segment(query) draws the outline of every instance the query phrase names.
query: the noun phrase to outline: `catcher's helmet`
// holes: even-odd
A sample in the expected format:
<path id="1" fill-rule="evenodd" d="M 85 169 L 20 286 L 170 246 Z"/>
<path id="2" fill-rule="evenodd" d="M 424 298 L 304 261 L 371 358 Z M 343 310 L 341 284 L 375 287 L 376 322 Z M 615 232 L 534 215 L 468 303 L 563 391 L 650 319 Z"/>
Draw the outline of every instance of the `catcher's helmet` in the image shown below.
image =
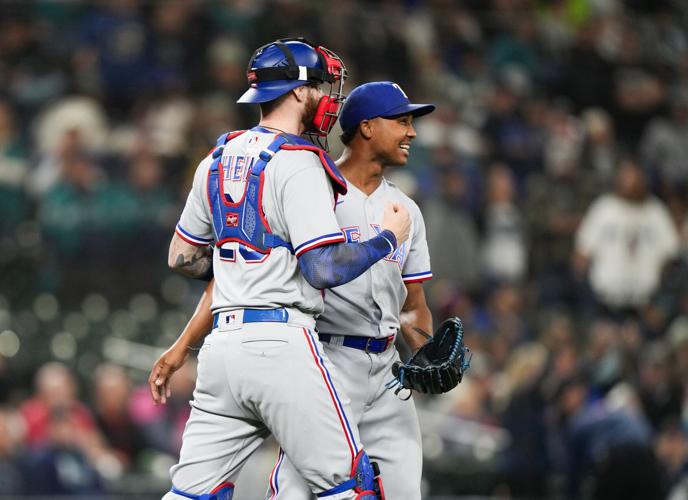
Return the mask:
<path id="1" fill-rule="evenodd" d="M 343 80 L 345 69 L 340 58 L 327 49 L 314 45 L 302 38 L 296 39 L 281 39 L 258 48 L 250 59 L 247 71 L 247 75 L 250 87 L 239 99 L 237 103 L 261 103 L 273 100 L 293 89 L 300 86 L 313 83 L 332 83 Z"/>

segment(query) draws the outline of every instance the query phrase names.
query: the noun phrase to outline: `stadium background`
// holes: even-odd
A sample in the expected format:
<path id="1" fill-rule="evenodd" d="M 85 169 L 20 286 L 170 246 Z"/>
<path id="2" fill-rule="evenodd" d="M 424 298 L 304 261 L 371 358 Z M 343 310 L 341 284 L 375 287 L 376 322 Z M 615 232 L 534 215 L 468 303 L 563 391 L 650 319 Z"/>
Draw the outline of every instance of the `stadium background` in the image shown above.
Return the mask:
<path id="1" fill-rule="evenodd" d="M 411 0 L 363 1 L 231 0 L 7 1 L 0 2 L 0 496 L 92 496 L 96 498 L 157 498 L 168 486 L 167 468 L 175 459 L 193 385 L 193 368 L 176 376 L 174 398 L 165 408 L 152 408 L 144 381 L 157 354 L 175 338 L 193 309 L 203 285 L 172 274 L 165 266 L 167 246 L 195 167 L 221 132 L 250 126 L 257 118 L 256 110 L 234 104 L 245 87 L 245 65 L 253 48 L 282 36 L 305 36 L 337 51 L 352 75 L 346 89 L 369 80 L 397 81 L 415 102 L 436 102 L 438 111 L 419 120 L 409 166 L 389 175 L 422 206 L 426 219 L 435 278 L 425 287 L 436 321 L 455 313 L 464 319 L 473 356 L 471 371 L 460 387 L 442 398 L 417 398 L 423 425 L 427 498 L 621 498 L 686 498 L 688 471 L 688 198 L 688 4 L 679 0 Z M 598 196 L 613 196 L 619 172 L 641 172 L 657 205 L 672 217 L 669 240 L 678 238 L 679 248 L 660 249 L 659 239 L 638 253 L 644 235 L 627 235 L 628 261 L 613 262 L 629 279 L 612 301 L 590 289 L 585 259 L 576 253 L 577 230 Z M 241 500 L 261 499 L 274 445 L 269 443 L 246 470 L 236 497 Z M 636 274 L 649 273 L 658 285 L 635 284 Z M 334 157 L 340 147 L 332 134 Z"/>

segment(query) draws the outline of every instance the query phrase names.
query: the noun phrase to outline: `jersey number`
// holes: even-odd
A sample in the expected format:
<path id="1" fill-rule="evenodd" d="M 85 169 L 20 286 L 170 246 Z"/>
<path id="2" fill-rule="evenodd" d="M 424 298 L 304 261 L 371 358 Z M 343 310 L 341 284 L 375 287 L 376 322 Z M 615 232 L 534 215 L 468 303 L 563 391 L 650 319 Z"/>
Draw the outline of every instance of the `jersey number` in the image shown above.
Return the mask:
<path id="1" fill-rule="evenodd" d="M 245 263 L 252 264 L 262 263 L 267 258 L 268 254 L 263 254 L 250 248 L 243 244 L 238 244 L 239 249 L 239 253 Z M 221 248 L 219 252 L 220 260 L 224 262 L 236 262 L 236 250 L 233 248 Z"/>

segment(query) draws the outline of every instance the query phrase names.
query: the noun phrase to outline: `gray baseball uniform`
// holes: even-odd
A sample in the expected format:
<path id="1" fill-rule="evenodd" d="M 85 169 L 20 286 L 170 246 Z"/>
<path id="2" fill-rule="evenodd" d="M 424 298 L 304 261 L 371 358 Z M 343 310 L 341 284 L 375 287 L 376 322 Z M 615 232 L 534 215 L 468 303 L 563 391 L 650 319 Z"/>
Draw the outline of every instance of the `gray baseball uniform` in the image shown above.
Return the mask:
<path id="1" fill-rule="evenodd" d="M 212 309 L 216 316 L 216 326 L 206 339 L 199 353 L 198 375 L 190 417 L 186 425 L 179 463 L 170 470 L 174 488 L 192 494 L 208 493 L 222 483 L 234 482 L 246 460 L 271 431 L 308 484 L 307 489 L 317 492 L 329 489 L 349 479 L 353 460 L 361 447 L 356 427 L 348 417 L 350 410 L 348 397 L 338 390 L 341 384 L 314 331 L 314 315 L 323 311 L 322 294 L 307 283 L 299 271 L 296 256 L 318 245 L 345 240 L 333 212 L 334 199 L 332 187 L 317 156 L 309 151 L 280 151 L 276 153 L 265 169 L 262 203 L 269 226 L 274 233 L 292 244 L 296 255 L 282 246 L 265 256 L 234 240 L 214 249 L 213 261 L 215 280 Z M 242 197 L 248 172 L 259 154 L 276 136 L 265 129 L 256 128 L 234 139 L 225 146 L 222 159 L 223 191 L 235 202 Z M 204 246 L 213 240 L 210 209 L 206 186 L 211 161 L 210 157 L 199 164 L 189 196 L 177 228 L 177 234 L 190 243 Z M 246 322 L 255 309 L 287 308 L 288 322 Z M 327 498 L 352 498 L 356 495 L 350 490 Z M 171 491 L 165 498 L 183 498 Z"/>
<path id="2" fill-rule="evenodd" d="M 417 205 L 390 182 L 384 179 L 382 183 L 369 197 L 350 183 L 347 195 L 340 198 L 336 208 L 337 221 L 349 242 L 369 240 L 379 232 L 385 201 L 403 203 L 411 215 L 412 225 L 409 239 L 395 252 L 377 263 L 355 280 L 325 292 L 325 311 L 317 320 L 318 334 L 329 337 L 329 343 L 323 343 L 329 359 L 334 365 L 343 389 L 351 399 L 351 418 L 358 429 L 368 455 L 379 464 L 387 499 L 419 500 L 422 465 L 421 436 L 413 399 L 404 402 L 384 387 L 391 378 L 391 364 L 400 358 L 393 346 L 380 353 L 371 353 L 342 345 L 345 335 L 381 339 L 399 332 L 399 314 L 407 296 L 406 283 L 422 281 L 432 278 L 423 218 Z M 309 500 L 313 498 L 309 488 L 290 461 L 291 457 L 281 449 L 269 480 L 268 499 Z"/>

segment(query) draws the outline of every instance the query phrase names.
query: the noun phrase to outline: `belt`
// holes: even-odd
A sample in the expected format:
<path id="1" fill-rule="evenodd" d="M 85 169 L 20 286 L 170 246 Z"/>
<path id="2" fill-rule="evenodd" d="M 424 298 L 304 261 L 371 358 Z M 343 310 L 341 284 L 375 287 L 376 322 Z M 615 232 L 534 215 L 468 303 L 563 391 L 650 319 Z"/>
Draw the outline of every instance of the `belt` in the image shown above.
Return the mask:
<path id="1" fill-rule="evenodd" d="M 379 339 L 369 337 L 357 336 L 325 334 L 319 333 L 319 338 L 321 342 L 336 345 L 340 345 L 361 350 L 370 353 L 381 353 L 385 351 L 393 344 L 395 336 L 393 335 L 385 338 Z"/>
<path id="2" fill-rule="evenodd" d="M 286 323 L 290 317 L 286 308 L 280 308 L 276 309 L 243 309 L 243 323 L 269 322 Z M 220 313 L 216 313 L 213 317 L 213 328 L 216 328 L 218 325 Z M 231 311 L 221 314 L 231 314 Z"/>

